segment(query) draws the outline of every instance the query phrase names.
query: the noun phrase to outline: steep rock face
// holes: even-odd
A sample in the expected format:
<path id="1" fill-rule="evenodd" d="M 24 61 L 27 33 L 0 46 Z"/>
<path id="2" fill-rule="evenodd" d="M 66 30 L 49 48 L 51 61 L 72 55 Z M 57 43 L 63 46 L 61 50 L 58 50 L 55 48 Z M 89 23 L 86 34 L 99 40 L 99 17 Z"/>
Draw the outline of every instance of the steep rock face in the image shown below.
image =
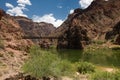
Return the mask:
<path id="1" fill-rule="evenodd" d="M 120 0 L 111 0 L 107 1 L 101 0 L 96 0 L 92 2 L 92 3 L 87 9 L 83 10 L 78 8 L 79 9 L 74 10 L 74 13 L 69 15 L 67 20 L 58 28 L 57 28 L 55 37 L 56 36 L 61 37 L 58 41 L 58 48 L 69 48 L 73 49 L 76 48 L 83 49 L 86 44 L 90 44 L 88 43 L 92 40 L 105 40 L 105 38 L 106 32 L 111 31 L 114 25 L 119 21 L 120 21 L 120 8 L 119 3 L 120 5 Z M 78 46 L 80 47 L 75 47 Z"/>
<path id="2" fill-rule="evenodd" d="M 24 31 L 27 37 L 28 36 L 48 36 L 51 32 L 55 30 L 55 27 L 51 24 L 43 22 L 37 23 L 38 22 L 34 22 L 30 19 L 23 17 L 19 17 L 21 16 L 17 17 L 14 17 L 15 19 L 19 24 Z"/>
<path id="3" fill-rule="evenodd" d="M 7 14 L 2 10 L 0 10 L 0 14 L 2 14 L 0 22 L 0 56 L 1 54 L 0 59 L 0 71 L 1 77 L 0 75 L 0 80 L 4 80 L 7 77 L 11 75 L 13 75 L 21 70 L 20 69 L 20 68 L 26 58 L 26 56 L 25 55 L 28 49 L 31 45 L 33 45 L 32 41 L 28 40 L 24 40 L 23 41 L 22 36 L 24 36 L 24 34 L 18 23 L 14 20 L 14 18 Z"/>
<path id="4" fill-rule="evenodd" d="M 22 40 L 22 36 L 24 36 L 25 35 L 23 31 L 17 22 L 18 21 L 15 21 L 13 17 L 9 16 L 8 14 L 4 14 L 4 17 L 3 15 L 0 21 L 0 38 L 4 40 L 5 44 L 6 47 L 11 46 L 13 45 L 8 43 L 12 43 L 12 42 L 16 44 L 17 45 L 13 47 L 19 48 L 21 45 L 21 47 L 25 47 L 26 45 L 26 47 L 30 45 L 26 44 L 20 44 L 25 42 L 23 41 L 28 41 L 29 43 L 29 40 Z"/>
<path id="5" fill-rule="evenodd" d="M 3 15 L 4 17 L 5 13 L 1 8 L 0 11 L 0 21 Z"/>
<path id="6" fill-rule="evenodd" d="M 120 45 L 120 20 L 113 28 L 112 30 L 107 32 L 106 35 L 106 39 L 109 40 L 113 40 L 115 43 Z"/>

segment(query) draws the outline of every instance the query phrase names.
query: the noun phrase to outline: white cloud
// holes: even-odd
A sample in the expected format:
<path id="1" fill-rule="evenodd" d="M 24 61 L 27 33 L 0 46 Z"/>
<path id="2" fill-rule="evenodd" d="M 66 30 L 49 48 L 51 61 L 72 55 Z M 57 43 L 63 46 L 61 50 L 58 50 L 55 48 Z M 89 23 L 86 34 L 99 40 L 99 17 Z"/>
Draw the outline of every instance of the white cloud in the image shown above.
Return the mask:
<path id="1" fill-rule="evenodd" d="M 31 0 L 18 0 L 17 3 L 19 4 L 21 4 L 24 5 L 22 4 L 27 5 L 32 5 L 30 1 Z"/>
<path id="2" fill-rule="evenodd" d="M 28 17 L 26 14 L 25 15 L 23 11 L 27 11 L 28 9 L 27 10 L 26 5 L 32 5 L 30 1 L 31 0 L 19 0 L 17 1 L 18 5 L 14 7 L 13 5 L 9 3 L 5 3 L 5 6 L 9 8 L 6 12 L 11 15 L 14 16 L 21 16 Z"/>
<path id="3" fill-rule="evenodd" d="M 57 6 L 57 8 L 61 8 L 60 9 L 64 7 L 60 6 Z"/>
<path id="4" fill-rule="evenodd" d="M 5 6 L 9 8 L 13 8 L 14 6 L 13 5 L 9 3 L 5 3 Z"/>
<path id="5" fill-rule="evenodd" d="M 26 7 L 25 6 L 24 4 L 18 4 L 18 6 L 22 7 Z"/>
<path id="6" fill-rule="evenodd" d="M 64 21 L 60 19 L 56 19 L 53 14 L 46 14 L 42 16 L 33 15 L 32 19 L 33 19 L 34 22 L 41 22 L 52 23 L 55 27 L 59 27 L 63 22 Z"/>
<path id="7" fill-rule="evenodd" d="M 79 3 L 81 6 L 81 8 L 85 9 L 86 8 L 91 4 L 93 0 L 80 0 Z"/>
<path id="8" fill-rule="evenodd" d="M 8 8 L 7 13 L 13 16 L 22 16 L 27 17 L 27 15 L 23 13 L 22 9 L 23 10 L 25 9 L 20 7 L 19 7 L 15 7 L 11 9 L 9 9 Z"/>
<path id="9" fill-rule="evenodd" d="M 74 9 L 71 9 L 70 12 L 70 14 L 74 13 Z"/>

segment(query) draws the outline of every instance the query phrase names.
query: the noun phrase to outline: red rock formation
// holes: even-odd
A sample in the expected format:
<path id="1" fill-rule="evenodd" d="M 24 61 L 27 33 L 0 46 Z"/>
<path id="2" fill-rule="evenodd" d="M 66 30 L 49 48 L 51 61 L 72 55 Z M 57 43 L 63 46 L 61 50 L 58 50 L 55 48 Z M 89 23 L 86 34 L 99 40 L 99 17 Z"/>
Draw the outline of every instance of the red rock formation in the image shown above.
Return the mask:
<path id="1" fill-rule="evenodd" d="M 3 66 L 6 68 L 2 69 L 0 68 L 0 72 L 1 76 L 0 75 L 0 80 L 5 80 L 5 76 L 6 77 L 13 75 L 19 71 L 20 71 L 20 68 L 26 58 L 26 56 L 25 55 L 28 50 L 28 48 L 30 48 L 33 44 L 31 40 L 23 40 L 22 37 L 24 34 L 24 33 L 21 28 L 17 22 L 17 21 L 14 20 L 14 18 L 7 14 L 2 10 L 1 10 L 0 9 L 0 13 L 1 15 L 1 11 L 2 11 L 2 15 L 3 13 L 5 14 L 1 16 L 3 17 L 1 18 L 0 23 L 0 41 L 2 42 L 0 42 L 2 45 L 2 49 L 0 46 L 0 55 L 3 55 L 0 58 L 0 62 L 5 65 Z M 1 67 L 1 64 L 0 66 Z M 4 73 L 5 72 L 7 73 Z"/>
<path id="2" fill-rule="evenodd" d="M 92 40 L 105 40 L 105 38 L 106 32 L 111 31 L 114 25 L 119 21 L 120 21 L 120 0 L 111 0 L 107 1 L 101 0 L 97 0 L 93 1 L 91 5 L 86 9 L 85 10 L 77 9 L 75 10 L 73 14 L 70 14 L 65 22 L 58 28 L 57 28 L 55 37 L 56 36 L 62 37 L 64 39 L 58 40 L 58 48 L 69 48 L 73 49 L 76 48 L 83 49 L 83 46 L 85 46 L 84 44 L 87 44 Z M 75 47 L 78 46 L 80 47 Z M 76 33 L 77 31 L 77 35 Z M 83 45 L 83 41 L 84 43 Z"/>

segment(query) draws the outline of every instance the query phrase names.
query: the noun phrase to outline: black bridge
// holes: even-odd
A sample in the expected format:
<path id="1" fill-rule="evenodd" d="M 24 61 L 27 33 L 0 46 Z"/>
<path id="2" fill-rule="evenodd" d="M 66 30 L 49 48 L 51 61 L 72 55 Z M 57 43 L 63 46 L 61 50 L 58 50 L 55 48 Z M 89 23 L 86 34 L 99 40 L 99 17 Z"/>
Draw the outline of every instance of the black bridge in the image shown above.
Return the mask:
<path id="1" fill-rule="evenodd" d="M 63 39 L 59 37 L 48 37 L 50 36 L 46 37 L 36 36 L 23 36 L 22 39 Z"/>

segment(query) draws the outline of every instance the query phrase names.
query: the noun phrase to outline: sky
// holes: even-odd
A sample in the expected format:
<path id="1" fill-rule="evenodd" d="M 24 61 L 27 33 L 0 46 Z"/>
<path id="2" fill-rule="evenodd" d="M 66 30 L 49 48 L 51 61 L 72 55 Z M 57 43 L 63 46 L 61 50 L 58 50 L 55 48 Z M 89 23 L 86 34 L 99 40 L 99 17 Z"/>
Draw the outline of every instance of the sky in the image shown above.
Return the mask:
<path id="1" fill-rule="evenodd" d="M 56 27 L 60 26 L 64 21 L 67 17 L 69 13 L 70 14 L 74 12 L 74 9 L 79 8 L 85 9 L 86 8 L 90 5 L 93 0 L 0 0 L 0 8 L 1 8 L 7 12 L 5 13 L 7 13 L 13 16 L 22 16 L 27 17 L 31 19 L 35 22 L 44 22 L 51 23 Z"/>

